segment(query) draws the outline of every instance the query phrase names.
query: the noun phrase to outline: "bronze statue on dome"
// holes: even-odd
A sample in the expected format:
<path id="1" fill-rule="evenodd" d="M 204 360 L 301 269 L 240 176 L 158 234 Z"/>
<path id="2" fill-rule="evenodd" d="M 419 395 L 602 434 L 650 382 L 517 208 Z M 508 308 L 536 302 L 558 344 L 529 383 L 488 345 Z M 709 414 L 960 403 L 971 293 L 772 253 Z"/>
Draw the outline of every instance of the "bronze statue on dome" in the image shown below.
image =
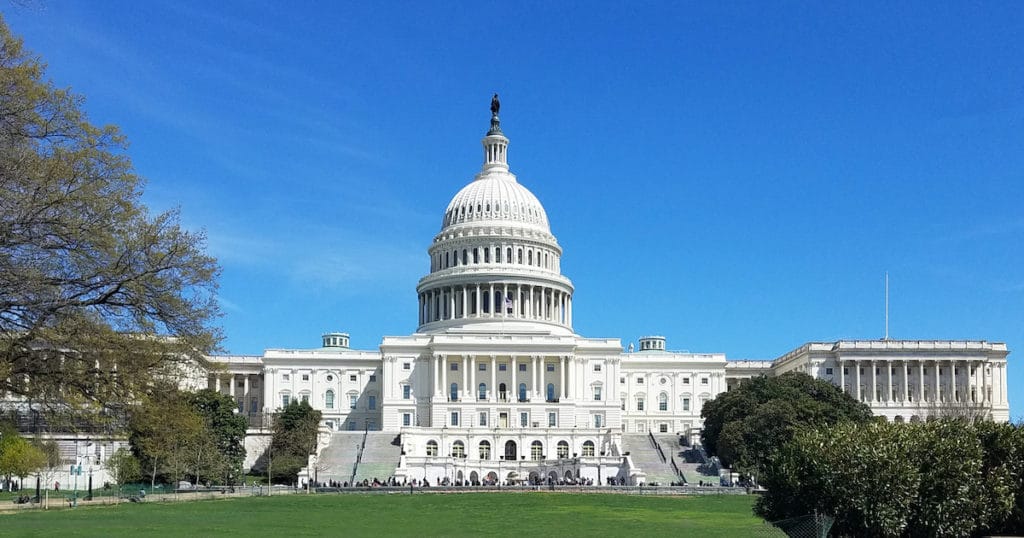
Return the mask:
<path id="1" fill-rule="evenodd" d="M 497 116 L 499 112 L 500 108 L 500 103 L 499 98 L 497 93 L 495 93 L 492 98 L 490 106 L 490 110 L 493 116 Z"/>

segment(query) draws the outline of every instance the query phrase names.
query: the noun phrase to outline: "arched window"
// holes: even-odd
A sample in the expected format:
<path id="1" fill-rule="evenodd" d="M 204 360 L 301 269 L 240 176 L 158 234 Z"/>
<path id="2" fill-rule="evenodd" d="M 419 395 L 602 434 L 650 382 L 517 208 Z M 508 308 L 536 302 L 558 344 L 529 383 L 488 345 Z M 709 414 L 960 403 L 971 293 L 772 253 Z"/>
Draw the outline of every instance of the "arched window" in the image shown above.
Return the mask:
<path id="1" fill-rule="evenodd" d="M 489 442 L 485 440 L 480 442 L 479 447 L 479 459 L 484 460 L 490 460 L 491 450 L 491 446 Z"/>
<path id="2" fill-rule="evenodd" d="M 499 386 L 499 399 L 503 401 L 507 399 L 507 388 L 505 383 L 500 383 Z"/>
<path id="3" fill-rule="evenodd" d="M 538 461 L 542 459 L 543 453 L 543 446 L 541 442 L 536 440 L 531 443 L 531 460 Z"/>
<path id="4" fill-rule="evenodd" d="M 479 258 L 479 249 L 474 247 L 473 252 L 473 263 L 476 264 L 480 263 Z"/>
<path id="5" fill-rule="evenodd" d="M 504 459 L 507 461 L 515 461 L 517 458 L 517 446 L 515 441 L 510 440 L 505 443 L 505 454 Z"/>
<path id="6" fill-rule="evenodd" d="M 462 262 L 463 266 L 468 264 L 468 251 L 467 249 L 463 249 L 462 254 Z"/>
<path id="7" fill-rule="evenodd" d="M 456 458 L 460 458 L 464 457 L 465 453 L 464 443 L 461 441 L 454 441 L 452 448 L 452 456 Z"/>
<path id="8" fill-rule="evenodd" d="M 583 443 L 582 452 L 582 456 L 594 456 L 595 448 L 595 444 L 591 441 L 586 441 Z"/>
<path id="9" fill-rule="evenodd" d="M 450 388 L 450 401 L 458 401 L 458 384 L 456 383 L 451 383 Z"/>
<path id="10" fill-rule="evenodd" d="M 523 264 L 523 251 L 520 247 L 517 252 L 517 263 L 519 264 Z"/>
<path id="11" fill-rule="evenodd" d="M 506 259 L 507 263 L 512 263 L 513 257 L 513 250 L 510 246 L 507 249 L 507 254 Z"/>
<path id="12" fill-rule="evenodd" d="M 557 444 L 557 458 L 567 458 L 569 455 L 569 444 L 565 441 L 559 441 Z"/>
<path id="13" fill-rule="evenodd" d="M 481 400 L 485 400 L 487 397 L 487 388 L 485 383 L 480 383 L 478 387 L 478 399 Z"/>
<path id="14" fill-rule="evenodd" d="M 532 266 L 533 264 L 533 251 L 528 251 L 527 254 L 527 258 L 528 262 L 527 264 Z"/>
<path id="15" fill-rule="evenodd" d="M 335 394 L 333 390 L 327 390 L 324 397 L 325 401 L 325 409 L 334 409 L 334 402 Z"/>
<path id="16" fill-rule="evenodd" d="M 527 395 L 526 397 L 527 392 L 526 385 L 525 383 L 520 383 L 519 386 L 519 401 L 524 402 L 527 400 Z"/>
<path id="17" fill-rule="evenodd" d="M 546 388 L 547 390 L 547 402 L 555 402 L 555 388 L 553 383 L 548 383 Z"/>
<path id="18" fill-rule="evenodd" d="M 438 452 L 438 446 L 437 442 L 433 440 L 428 440 L 426 447 L 426 456 L 437 456 Z"/>
<path id="19" fill-rule="evenodd" d="M 659 411 L 668 411 L 668 397 L 666 393 L 661 393 L 659 396 Z"/>

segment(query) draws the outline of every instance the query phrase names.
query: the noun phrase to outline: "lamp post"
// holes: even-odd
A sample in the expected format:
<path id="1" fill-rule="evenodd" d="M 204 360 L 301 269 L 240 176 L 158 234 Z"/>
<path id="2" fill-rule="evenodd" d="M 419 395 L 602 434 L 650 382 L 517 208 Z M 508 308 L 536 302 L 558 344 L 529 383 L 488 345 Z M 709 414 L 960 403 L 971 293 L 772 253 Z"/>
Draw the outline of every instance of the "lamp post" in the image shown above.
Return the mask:
<path id="1" fill-rule="evenodd" d="M 501 487 L 502 478 L 501 473 L 501 464 L 504 459 L 504 455 L 499 455 L 498 464 L 498 470 L 497 483 L 499 491 Z"/>

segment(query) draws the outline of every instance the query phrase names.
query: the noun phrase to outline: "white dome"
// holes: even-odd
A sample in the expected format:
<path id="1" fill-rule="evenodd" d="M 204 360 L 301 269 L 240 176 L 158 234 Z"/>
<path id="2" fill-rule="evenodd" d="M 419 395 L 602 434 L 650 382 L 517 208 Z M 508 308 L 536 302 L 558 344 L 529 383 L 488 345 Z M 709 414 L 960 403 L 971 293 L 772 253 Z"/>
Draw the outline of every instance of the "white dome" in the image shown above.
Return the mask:
<path id="1" fill-rule="evenodd" d="M 461 223 L 492 221 L 515 222 L 541 227 L 544 231 L 551 232 L 545 210 L 537 198 L 527 189 L 517 182 L 511 174 L 503 173 L 484 175 L 473 181 L 460 190 L 452 199 L 445 213 L 442 228 Z"/>

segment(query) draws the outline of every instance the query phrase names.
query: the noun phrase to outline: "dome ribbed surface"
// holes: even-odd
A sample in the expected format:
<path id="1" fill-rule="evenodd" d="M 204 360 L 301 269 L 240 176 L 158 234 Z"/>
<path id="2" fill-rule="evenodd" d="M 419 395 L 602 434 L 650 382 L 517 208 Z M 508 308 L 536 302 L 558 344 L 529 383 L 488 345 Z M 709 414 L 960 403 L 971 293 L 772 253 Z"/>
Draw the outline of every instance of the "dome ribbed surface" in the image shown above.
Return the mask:
<path id="1" fill-rule="evenodd" d="M 549 232 L 550 228 L 545 210 L 539 201 L 530 191 L 508 176 L 496 174 L 490 177 L 486 176 L 471 182 L 459 191 L 452 199 L 445 213 L 442 228 L 461 223 L 496 221 L 519 223 L 538 226 Z"/>

